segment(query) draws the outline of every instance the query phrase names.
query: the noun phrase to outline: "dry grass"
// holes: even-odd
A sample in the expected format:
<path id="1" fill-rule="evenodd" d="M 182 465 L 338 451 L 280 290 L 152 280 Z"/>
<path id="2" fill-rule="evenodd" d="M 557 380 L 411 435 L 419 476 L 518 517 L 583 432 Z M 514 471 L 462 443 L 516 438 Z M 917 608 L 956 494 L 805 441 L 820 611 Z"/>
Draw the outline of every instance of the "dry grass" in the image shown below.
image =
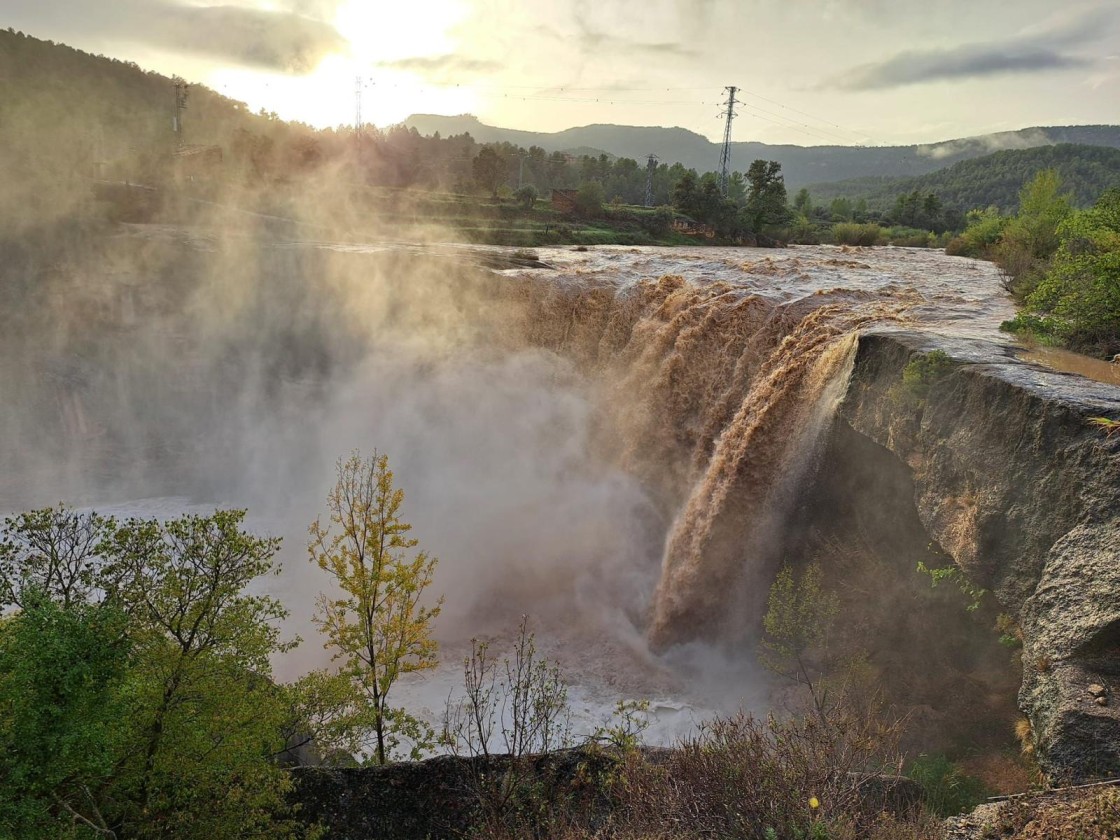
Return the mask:
<path id="1" fill-rule="evenodd" d="M 1052 840 L 1057 837 L 1066 840 L 1111 840 L 1120 834 L 1120 789 L 1111 787 L 1092 790 L 1056 800 L 1045 798 L 1008 803 L 1002 810 L 999 822 L 984 834 L 988 838 L 1006 838 L 1016 840 Z"/>

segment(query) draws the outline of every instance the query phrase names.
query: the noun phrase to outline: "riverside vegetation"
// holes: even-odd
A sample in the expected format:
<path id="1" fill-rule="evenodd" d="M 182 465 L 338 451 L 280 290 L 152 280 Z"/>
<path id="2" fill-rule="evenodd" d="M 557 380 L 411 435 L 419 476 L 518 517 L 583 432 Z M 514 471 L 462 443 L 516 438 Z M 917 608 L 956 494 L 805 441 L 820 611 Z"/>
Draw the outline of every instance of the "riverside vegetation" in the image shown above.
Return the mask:
<path id="1" fill-rule="evenodd" d="M 1006 288 L 1023 310 L 1015 319 L 1002 324 L 1003 329 L 1046 343 L 1058 344 L 1108 359 L 1120 354 L 1120 189 L 1108 189 L 1088 209 L 1076 210 L 1071 196 L 1067 194 L 1057 170 L 1043 170 L 1021 190 L 1019 213 L 1006 217 L 994 208 L 970 213 L 968 228 L 948 245 L 948 253 L 993 259 L 1004 272 Z"/>
<path id="2" fill-rule="evenodd" d="M 770 595 L 760 659 L 793 687 L 782 714 L 717 718 L 669 751 L 639 748 L 649 706 L 641 701 L 620 701 L 613 721 L 577 738 L 570 726 L 565 681 L 557 666 L 539 656 L 526 619 L 509 654 L 500 658 L 481 640 L 464 663 L 464 694 L 447 707 L 439 736 L 388 698 L 401 675 L 434 666 L 437 653 L 429 631 L 440 604 L 422 605 L 436 563 L 417 547 L 399 513 L 403 498 L 384 455 L 354 456 L 338 463 L 337 482 L 328 497 L 329 524 L 312 524 L 309 555 L 335 582 L 334 594 L 321 596 L 318 625 L 340 665 L 285 684 L 273 680 L 269 660 L 300 642 L 282 639 L 277 626 L 287 612 L 276 599 L 256 593 L 263 578 L 277 574 L 278 540 L 253 536 L 242 529 L 243 511 L 124 522 L 59 506 L 5 519 L 0 547 L 0 712 L 0 836 L 26 838 L 167 838 L 320 837 L 323 827 L 302 818 L 288 767 L 298 747 L 311 744 L 326 763 L 379 765 L 438 747 L 475 759 L 465 792 L 472 812 L 468 834 L 479 837 L 591 837 L 920 838 L 938 837 L 935 815 L 966 807 L 983 788 L 944 756 L 918 759 L 909 770 L 920 786 L 897 789 L 907 725 L 894 709 L 900 687 L 869 668 L 867 654 L 875 620 L 859 634 L 841 633 L 836 618 L 849 595 L 824 581 L 819 565 L 780 573 Z M 542 780 L 535 755 L 582 744 L 573 778 Z M 508 762 L 499 773 L 489 768 L 497 750 Z M 857 562 L 873 575 L 876 563 Z"/>

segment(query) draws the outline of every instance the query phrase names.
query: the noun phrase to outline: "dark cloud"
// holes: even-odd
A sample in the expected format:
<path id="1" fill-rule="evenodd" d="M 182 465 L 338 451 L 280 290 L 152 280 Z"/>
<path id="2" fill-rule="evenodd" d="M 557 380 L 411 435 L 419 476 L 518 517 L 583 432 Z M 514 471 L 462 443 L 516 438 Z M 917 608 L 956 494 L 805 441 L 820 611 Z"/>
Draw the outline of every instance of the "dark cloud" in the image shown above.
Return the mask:
<path id="1" fill-rule="evenodd" d="M 52 31 L 81 43 L 92 42 L 105 45 L 126 41 L 179 53 L 203 55 L 233 63 L 292 73 L 304 73 L 312 70 L 326 54 L 345 49 L 346 40 L 329 23 L 288 10 L 270 11 L 234 5 L 196 6 L 170 0 L 59 0 L 47 4 L 37 0 L 11 0 L 16 18 L 27 21 L 27 29 L 35 35 L 34 23 L 40 21 Z M 330 3 L 307 0 L 299 8 L 326 10 Z"/>
<path id="2" fill-rule="evenodd" d="M 1003 74 L 1026 74 L 1057 70 L 1083 68 L 1095 64 L 1093 59 L 1063 51 L 1102 37 L 1117 19 L 1117 14 L 1112 10 L 1096 9 L 1069 21 L 1000 42 L 966 44 L 952 48 L 903 51 L 883 61 L 854 67 L 822 87 L 857 91 L 884 89 L 932 81 L 982 78 Z"/>
<path id="3" fill-rule="evenodd" d="M 1019 48 L 997 45 L 967 45 L 949 50 L 903 52 L 883 62 L 856 67 L 830 85 L 848 90 L 859 91 L 890 88 L 931 81 L 982 77 L 1010 73 L 1031 73 L 1049 70 L 1084 67 L 1093 63 L 1087 59 L 1063 54 L 1040 47 Z"/>
<path id="4" fill-rule="evenodd" d="M 330 24 L 288 12 L 273 12 L 234 6 L 191 7 L 166 4 L 163 18 L 151 31 L 151 39 L 165 47 L 227 59 L 244 64 L 293 73 L 306 73 L 313 69 L 326 54 L 342 50 L 347 43 Z"/>

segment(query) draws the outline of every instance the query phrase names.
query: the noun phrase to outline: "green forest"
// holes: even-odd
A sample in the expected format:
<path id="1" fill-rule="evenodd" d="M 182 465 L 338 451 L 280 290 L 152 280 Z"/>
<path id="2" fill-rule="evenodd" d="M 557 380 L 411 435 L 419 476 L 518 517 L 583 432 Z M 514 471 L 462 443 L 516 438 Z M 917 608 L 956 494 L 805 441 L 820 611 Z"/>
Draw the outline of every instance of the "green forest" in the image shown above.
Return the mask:
<path id="1" fill-rule="evenodd" d="M 883 212 L 893 209 L 898 195 L 916 192 L 935 194 L 944 205 L 962 211 L 993 206 L 1006 213 L 1018 210 L 1020 189 L 1038 172 L 1045 169 L 1056 169 L 1079 207 L 1090 206 L 1103 191 L 1120 185 L 1120 149 L 1074 144 L 1058 144 L 1035 148 L 1002 151 L 957 163 L 945 169 L 913 178 L 864 178 L 810 186 L 808 190 L 815 202 L 826 205 L 838 199 L 845 199 L 852 202 L 865 201 L 868 210 Z"/>

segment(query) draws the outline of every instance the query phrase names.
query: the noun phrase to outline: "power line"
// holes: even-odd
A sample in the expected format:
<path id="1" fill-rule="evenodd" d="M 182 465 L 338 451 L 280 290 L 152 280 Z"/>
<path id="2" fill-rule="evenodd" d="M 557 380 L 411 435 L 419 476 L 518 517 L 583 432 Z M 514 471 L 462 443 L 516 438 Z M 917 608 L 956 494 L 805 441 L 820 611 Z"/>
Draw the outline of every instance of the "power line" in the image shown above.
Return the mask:
<path id="1" fill-rule="evenodd" d="M 747 95 L 764 101 L 777 106 L 785 110 L 792 111 L 813 120 L 829 125 L 842 131 L 862 141 L 867 139 L 866 135 L 854 131 L 829 120 L 824 119 L 786 104 L 749 91 L 745 91 L 741 89 L 740 92 Z"/>

